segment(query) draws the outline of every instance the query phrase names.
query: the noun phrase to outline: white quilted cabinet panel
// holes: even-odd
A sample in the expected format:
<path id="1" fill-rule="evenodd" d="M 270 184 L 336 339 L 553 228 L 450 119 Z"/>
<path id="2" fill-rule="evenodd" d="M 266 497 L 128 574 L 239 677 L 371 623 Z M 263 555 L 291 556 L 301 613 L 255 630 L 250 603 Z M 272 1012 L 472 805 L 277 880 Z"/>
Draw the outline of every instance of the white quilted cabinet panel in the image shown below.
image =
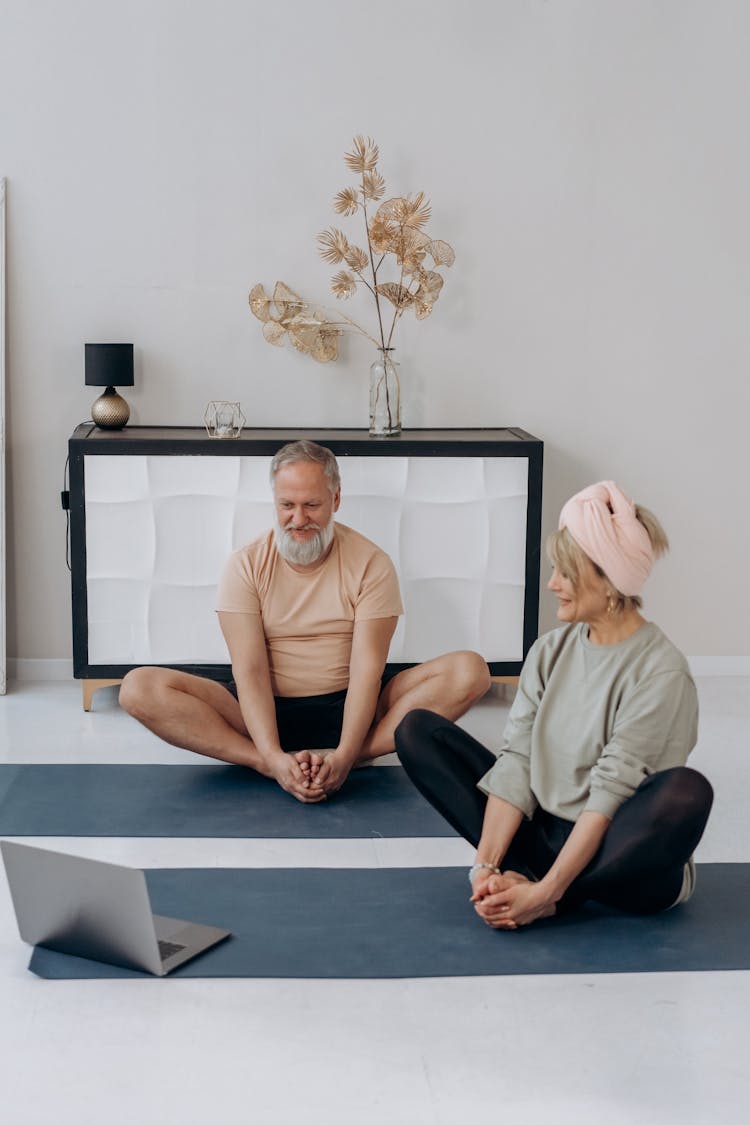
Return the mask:
<path id="1" fill-rule="evenodd" d="M 409 459 L 401 457 L 368 457 L 346 456 L 339 458 L 339 467 L 342 489 L 342 497 L 369 496 L 402 498 L 405 494 L 409 467 Z"/>
<path id="2" fill-rule="evenodd" d="M 420 580 L 445 578 L 468 579 L 481 582 L 487 572 L 489 540 L 488 505 L 482 500 L 448 503 L 424 500 L 416 502 L 410 500 L 405 503 L 401 514 L 400 537 L 401 574 L 405 580 Z"/>
<path id="3" fill-rule="evenodd" d="M 405 614 L 403 649 L 398 656 L 392 655 L 393 660 L 414 661 L 425 659 L 426 654 L 435 655 L 454 649 L 477 649 L 479 617 L 482 591 L 480 583 L 459 579 L 428 578 L 419 580 L 408 580 L 403 583 Z"/>
<path id="4" fill-rule="evenodd" d="M 224 663 L 228 661 L 227 652 L 214 610 L 216 585 L 197 586 L 161 583 L 156 583 L 151 587 L 148 611 L 148 631 L 149 663 Z"/>
<path id="5" fill-rule="evenodd" d="M 216 587 L 223 563 L 231 550 L 257 537 L 272 525 L 274 515 L 268 478 L 270 456 L 94 456 L 85 457 L 85 493 L 89 660 L 90 664 L 227 663 L 228 657 L 214 610 Z M 368 536 L 390 555 L 399 574 L 406 613 L 395 634 L 390 655 L 391 661 L 418 661 L 458 647 L 478 650 L 490 661 L 522 659 L 528 463 L 527 458 L 341 456 L 342 502 L 337 518 Z"/>
<path id="6" fill-rule="evenodd" d="M 87 578 L 116 578 L 149 580 L 154 571 L 156 532 L 152 502 L 147 498 L 136 500 L 90 500 L 86 499 L 86 536 Z"/>
<path id="7" fill-rule="evenodd" d="M 232 530 L 234 514 L 233 496 L 182 495 L 161 497 L 152 501 L 155 530 L 155 544 L 153 578 L 160 583 L 178 585 L 202 586 L 215 584 L 224 561 L 232 550 Z"/>
<path id="8" fill-rule="evenodd" d="M 124 459 L 120 456 L 105 456 L 86 459 L 85 491 L 87 504 L 99 502 L 110 504 L 147 499 L 150 496 L 147 457 L 131 457 Z"/>
<path id="9" fill-rule="evenodd" d="M 235 457 L 187 456 L 160 456 L 138 459 L 145 461 L 149 485 L 149 493 L 152 497 L 201 496 L 231 497 L 239 491 L 240 459 Z M 118 461 L 122 458 L 111 458 Z"/>
<path id="10" fill-rule="evenodd" d="M 409 458 L 405 496 L 414 501 L 435 502 L 445 503 L 470 502 L 484 495 L 483 466 L 483 458 L 445 458 L 437 457 L 419 458 Z"/>
<path id="11" fill-rule="evenodd" d="M 365 535 L 389 555 L 400 575 L 402 571 L 401 560 L 400 533 L 403 504 L 400 499 L 370 495 L 354 496 L 342 496 L 341 506 L 336 517 L 338 521 L 351 527 Z"/>

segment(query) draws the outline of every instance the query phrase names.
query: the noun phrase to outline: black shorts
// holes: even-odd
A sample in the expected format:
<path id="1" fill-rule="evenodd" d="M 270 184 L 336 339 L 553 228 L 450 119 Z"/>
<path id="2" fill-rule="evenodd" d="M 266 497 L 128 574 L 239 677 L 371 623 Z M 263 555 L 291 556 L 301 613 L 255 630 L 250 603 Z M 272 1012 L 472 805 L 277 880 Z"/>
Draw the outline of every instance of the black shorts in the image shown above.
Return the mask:
<path id="1" fill-rule="evenodd" d="M 289 752 L 305 749 L 315 750 L 336 748 L 340 740 L 347 690 L 339 691 L 322 695 L 303 697 L 275 697 L 276 719 L 280 743 L 283 750 Z M 398 672 L 386 670 L 381 679 L 381 691 Z M 235 683 L 231 681 L 225 685 L 237 699 L 237 692 Z"/>

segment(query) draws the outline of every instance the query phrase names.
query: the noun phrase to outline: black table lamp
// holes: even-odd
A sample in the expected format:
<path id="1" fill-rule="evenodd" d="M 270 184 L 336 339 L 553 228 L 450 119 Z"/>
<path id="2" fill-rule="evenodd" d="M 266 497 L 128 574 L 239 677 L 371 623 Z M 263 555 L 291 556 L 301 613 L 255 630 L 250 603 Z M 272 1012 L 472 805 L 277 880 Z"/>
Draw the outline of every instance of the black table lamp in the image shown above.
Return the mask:
<path id="1" fill-rule="evenodd" d="M 134 374 L 133 344 L 117 343 L 85 343 L 85 384 L 107 388 L 92 405 L 91 414 L 92 419 L 100 428 L 122 429 L 129 420 L 130 412 L 128 404 L 115 390 L 115 386 L 134 386 Z"/>

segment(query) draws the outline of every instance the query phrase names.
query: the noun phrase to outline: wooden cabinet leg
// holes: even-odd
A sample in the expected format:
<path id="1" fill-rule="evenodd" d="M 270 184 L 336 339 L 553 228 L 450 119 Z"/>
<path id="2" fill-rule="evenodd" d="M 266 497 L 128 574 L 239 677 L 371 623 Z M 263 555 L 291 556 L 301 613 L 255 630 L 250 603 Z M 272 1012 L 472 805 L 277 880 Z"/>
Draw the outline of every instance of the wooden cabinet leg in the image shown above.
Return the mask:
<path id="1" fill-rule="evenodd" d="M 492 676 L 491 679 L 492 684 L 497 684 L 502 687 L 502 691 L 501 695 L 503 699 L 507 699 L 508 695 L 507 689 L 509 685 L 517 688 L 519 680 L 519 676 Z"/>
<path id="2" fill-rule="evenodd" d="M 87 712 L 91 711 L 94 693 L 100 688 L 121 685 L 122 679 L 82 679 L 83 710 Z"/>

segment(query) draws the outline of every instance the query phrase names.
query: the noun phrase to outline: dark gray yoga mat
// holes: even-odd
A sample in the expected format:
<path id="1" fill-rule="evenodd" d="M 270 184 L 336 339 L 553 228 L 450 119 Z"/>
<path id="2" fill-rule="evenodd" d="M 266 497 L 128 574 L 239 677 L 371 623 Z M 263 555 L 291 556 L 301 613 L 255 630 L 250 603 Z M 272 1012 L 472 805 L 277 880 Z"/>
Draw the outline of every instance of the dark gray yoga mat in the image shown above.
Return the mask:
<path id="1" fill-rule="evenodd" d="M 468 902 L 469 888 L 465 868 L 357 869 L 156 869 L 147 873 L 154 912 L 232 929 L 234 936 L 167 977 L 375 978 L 722 970 L 750 968 L 750 864 L 699 864 L 695 898 L 679 908 L 649 917 L 628 916 L 593 907 L 511 933 L 492 931 L 476 917 Z M 36 948 L 29 967 L 36 975 L 52 979 L 139 977 L 147 975 Z"/>
<path id="2" fill-rule="evenodd" d="M 323 803 L 305 806 L 279 788 L 278 784 L 242 767 L 217 765 L 0 765 L 0 836 L 67 836 L 303 838 L 443 837 L 457 835 L 419 794 L 398 765 L 353 770 L 341 791 Z"/>

